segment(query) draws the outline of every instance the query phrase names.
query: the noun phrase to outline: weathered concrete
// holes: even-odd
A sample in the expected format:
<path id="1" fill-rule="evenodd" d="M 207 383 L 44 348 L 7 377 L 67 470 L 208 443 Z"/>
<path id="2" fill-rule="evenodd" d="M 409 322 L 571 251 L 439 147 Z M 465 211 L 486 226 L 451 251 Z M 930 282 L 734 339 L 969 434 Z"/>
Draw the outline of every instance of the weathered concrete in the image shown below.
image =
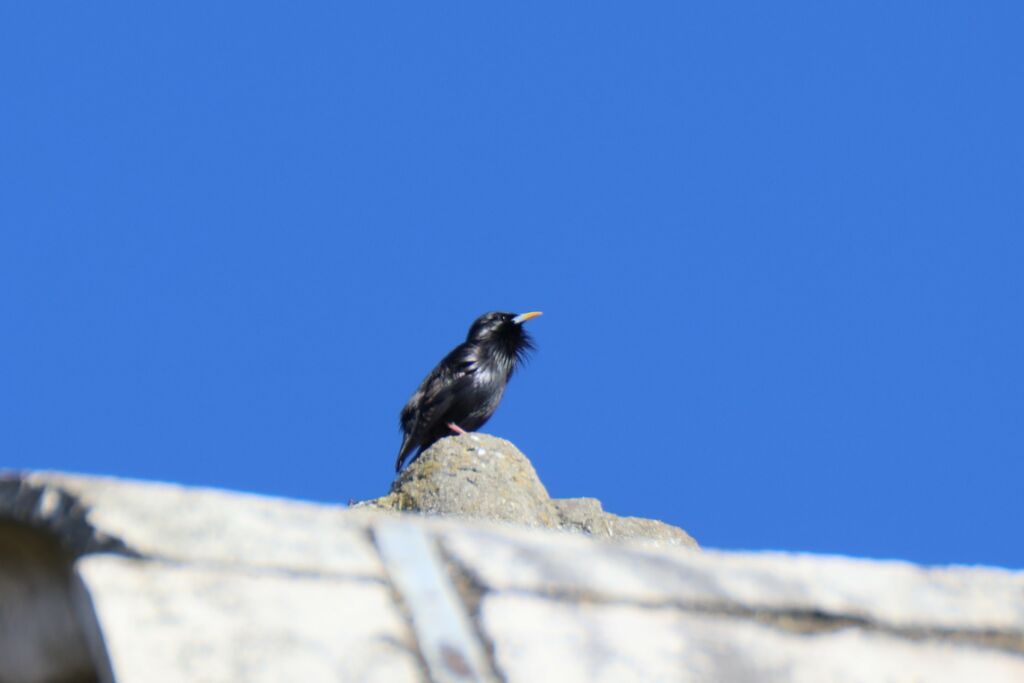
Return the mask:
<path id="1" fill-rule="evenodd" d="M 849 622 L 864 622 L 914 632 L 968 631 L 979 634 L 1005 631 L 1019 633 L 1024 625 L 1024 574 L 993 568 L 925 568 L 899 561 L 869 561 L 843 557 L 784 553 L 666 552 L 653 548 L 609 546 L 596 553 L 585 538 L 567 537 L 554 544 L 547 536 L 460 526 L 440 533 L 446 552 L 491 589 L 651 605 L 673 604 L 687 608 L 756 615 L 805 615 Z"/>
<path id="2" fill-rule="evenodd" d="M 487 662 L 483 647 L 476 635 L 472 621 L 448 575 L 448 571 L 436 545 L 425 529 L 396 521 L 375 524 L 374 536 L 393 583 L 408 609 L 410 620 L 431 679 L 436 683 L 497 683 Z"/>
<path id="3" fill-rule="evenodd" d="M 696 541 L 684 530 L 660 521 L 636 517 L 623 517 L 604 511 L 600 501 L 593 498 L 573 498 L 569 499 L 552 499 L 559 518 L 559 528 L 599 538 L 614 540 L 623 540 L 636 539 L 653 541 L 661 545 L 678 546 L 692 548 L 698 547 Z"/>
<path id="4" fill-rule="evenodd" d="M 882 680 L 1015 682 L 1024 681 L 1024 573 L 988 568 L 924 568 L 905 563 L 777 553 L 728 553 L 652 545 L 643 541 L 601 542 L 583 535 L 497 523 L 316 505 L 217 491 L 65 475 L 34 474 L 0 481 L 0 533 L 0 568 L 0 682 L 131 683 L 261 681 L 593 681 L 875 681 Z M 598 514 L 594 506 L 584 500 L 582 516 Z"/>
<path id="5" fill-rule="evenodd" d="M 487 633 L 496 644 L 496 660 L 509 683 L 548 681 L 591 683 L 630 681 L 658 682 L 801 683 L 876 681 L 926 681 L 932 683 L 963 683 L 967 681 L 1014 681 L 1024 672 L 1024 663 L 1019 656 L 946 642 L 914 641 L 867 629 L 852 627 L 810 635 L 793 633 L 740 617 L 625 604 L 601 604 L 568 602 L 511 594 L 500 594 L 484 600 L 482 618 Z"/>
<path id="6" fill-rule="evenodd" d="M 484 434 L 474 433 L 443 438 L 425 451 L 398 475 L 388 495 L 356 505 L 381 509 L 509 522 L 522 525 L 572 531 L 606 539 L 646 539 L 660 544 L 697 547 L 695 540 L 681 529 L 656 520 L 618 516 L 604 511 L 599 500 L 591 498 L 552 499 L 529 460 L 511 442 Z"/>
<path id="7" fill-rule="evenodd" d="M 345 573 L 360 576 L 380 577 L 382 569 L 378 557 L 366 540 L 364 527 L 346 522 L 349 516 L 342 506 L 330 506 L 202 488 L 192 488 L 171 484 L 134 482 L 105 477 L 80 477 L 55 473 L 27 474 L 14 482 L 0 483 L 0 509 L 10 509 L 9 515 L 27 524 L 54 531 L 73 552 L 111 551 L 174 560 L 246 565 L 300 571 Z"/>
<path id="8" fill-rule="evenodd" d="M 461 516 L 469 518 L 511 522 L 519 524 L 552 528 L 558 526 L 559 518 L 550 497 L 531 464 L 510 442 L 488 435 L 475 433 L 444 438 L 425 451 L 399 474 L 388 496 L 369 502 L 370 506 L 398 511 Z"/>
<path id="9" fill-rule="evenodd" d="M 239 566 L 219 566 L 200 563 L 172 563 L 96 554 L 82 559 L 77 568 L 92 595 L 113 665 L 114 679 L 119 682 L 175 683 L 181 681 L 236 681 L 276 683 L 283 681 L 337 681 L 395 683 L 423 681 L 413 637 L 386 582 L 323 574 L 294 573 Z"/>

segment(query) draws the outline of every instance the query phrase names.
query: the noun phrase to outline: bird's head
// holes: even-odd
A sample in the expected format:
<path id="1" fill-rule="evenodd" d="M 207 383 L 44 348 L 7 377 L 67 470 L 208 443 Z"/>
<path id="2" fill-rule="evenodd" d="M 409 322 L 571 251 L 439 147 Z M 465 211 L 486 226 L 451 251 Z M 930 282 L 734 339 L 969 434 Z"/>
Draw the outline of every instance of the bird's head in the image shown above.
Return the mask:
<path id="1" fill-rule="evenodd" d="M 534 348 L 532 339 L 522 326 L 526 321 L 541 315 L 539 311 L 520 314 L 501 312 L 489 312 L 476 319 L 472 325 L 467 336 L 467 343 L 484 347 L 506 356 L 511 366 L 525 358 L 526 354 Z"/>

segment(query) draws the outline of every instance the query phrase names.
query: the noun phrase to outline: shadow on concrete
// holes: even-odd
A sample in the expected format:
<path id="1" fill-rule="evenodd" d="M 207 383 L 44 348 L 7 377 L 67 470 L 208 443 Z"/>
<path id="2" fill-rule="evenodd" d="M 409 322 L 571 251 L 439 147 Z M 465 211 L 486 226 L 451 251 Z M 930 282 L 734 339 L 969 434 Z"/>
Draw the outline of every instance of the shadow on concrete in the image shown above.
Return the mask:
<path id="1" fill-rule="evenodd" d="M 0 664 L 0 683 L 113 683 L 110 665 L 92 602 L 84 585 L 74 570 L 74 554 L 61 545 L 56 536 L 45 530 L 10 520 L 0 520 Z"/>

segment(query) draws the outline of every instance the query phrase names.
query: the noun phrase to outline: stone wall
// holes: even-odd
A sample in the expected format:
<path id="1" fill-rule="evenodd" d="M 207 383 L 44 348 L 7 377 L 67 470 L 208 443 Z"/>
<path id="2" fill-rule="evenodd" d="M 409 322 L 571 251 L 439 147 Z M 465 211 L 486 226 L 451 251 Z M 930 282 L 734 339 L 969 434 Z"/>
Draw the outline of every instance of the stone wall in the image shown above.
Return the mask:
<path id="1" fill-rule="evenodd" d="M 51 473 L 8 475 L 0 483 L 0 683 L 318 681 L 506 681 L 510 683 L 620 681 L 800 682 L 805 681 L 1024 681 L 1024 574 L 991 568 L 926 568 L 904 563 L 777 553 L 732 553 L 693 549 L 667 541 L 610 541 L 577 533 L 493 522 L 311 504 L 215 490 Z"/>

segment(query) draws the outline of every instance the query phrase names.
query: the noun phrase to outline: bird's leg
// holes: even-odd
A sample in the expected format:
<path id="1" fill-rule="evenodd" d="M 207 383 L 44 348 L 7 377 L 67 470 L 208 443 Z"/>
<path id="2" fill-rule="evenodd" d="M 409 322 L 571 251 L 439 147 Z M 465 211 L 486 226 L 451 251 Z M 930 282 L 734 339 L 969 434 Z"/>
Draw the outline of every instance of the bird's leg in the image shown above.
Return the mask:
<path id="1" fill-rule="evenodd" d="M 459 426 L 453 422 L 449 422 L 446 426 L 456 434 L 466 434 L 467 432 Z"/>

